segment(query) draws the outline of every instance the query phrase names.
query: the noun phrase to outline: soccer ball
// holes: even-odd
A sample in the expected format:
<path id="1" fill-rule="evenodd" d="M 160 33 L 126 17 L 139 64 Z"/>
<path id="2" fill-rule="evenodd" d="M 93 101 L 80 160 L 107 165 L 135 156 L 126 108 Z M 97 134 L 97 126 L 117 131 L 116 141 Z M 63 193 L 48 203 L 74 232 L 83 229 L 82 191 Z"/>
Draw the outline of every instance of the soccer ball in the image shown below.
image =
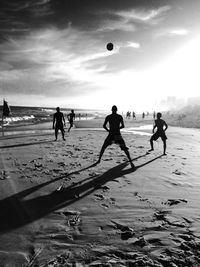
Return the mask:
<path id="1" fill-rule="evenodd" d="M 109 49 L 109 51 L 113 50 L 113 46 L 114 47 L 113 43 L 108 43 L 106 47 L 108 51 Z"/>

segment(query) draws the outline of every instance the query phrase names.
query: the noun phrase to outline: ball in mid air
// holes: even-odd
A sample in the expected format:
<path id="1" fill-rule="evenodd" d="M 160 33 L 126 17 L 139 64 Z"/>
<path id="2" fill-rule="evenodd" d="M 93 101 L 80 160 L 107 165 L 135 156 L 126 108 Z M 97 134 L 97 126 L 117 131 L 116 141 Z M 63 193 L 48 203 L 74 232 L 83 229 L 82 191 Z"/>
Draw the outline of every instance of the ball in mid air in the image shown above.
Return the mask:
<path id="1" fill-rule="evenodd" d="M 107 50 L 111 51 L 112 50 L 113 50 L 114 45 L 112 44 L 114 43 L 108 43 L 106 46 Z"/>

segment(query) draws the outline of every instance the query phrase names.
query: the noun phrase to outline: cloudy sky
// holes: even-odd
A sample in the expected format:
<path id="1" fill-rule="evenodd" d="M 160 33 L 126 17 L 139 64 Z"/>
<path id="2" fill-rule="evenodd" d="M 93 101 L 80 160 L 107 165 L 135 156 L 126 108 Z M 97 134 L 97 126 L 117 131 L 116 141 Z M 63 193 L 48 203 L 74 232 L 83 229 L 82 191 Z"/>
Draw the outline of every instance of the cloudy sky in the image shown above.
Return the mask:
<path id="1" fill-rule="evenodd" d="M 200 95 L 200 81 L 199 77 L 200 63 L 200 0 L 194 0 L 16 0 L 0 0 L 0 95 L 12 105 L 34 106 L 95 108 L 109 109 L 114 103 L 123 109 L 140 110 L 154 109 L 159 102 L 169 96 L 174 96 L 178 98 L 196 97 Z M 106 51 L 107 42 L 113 42 L 115 48 L 111 51 Z"/>

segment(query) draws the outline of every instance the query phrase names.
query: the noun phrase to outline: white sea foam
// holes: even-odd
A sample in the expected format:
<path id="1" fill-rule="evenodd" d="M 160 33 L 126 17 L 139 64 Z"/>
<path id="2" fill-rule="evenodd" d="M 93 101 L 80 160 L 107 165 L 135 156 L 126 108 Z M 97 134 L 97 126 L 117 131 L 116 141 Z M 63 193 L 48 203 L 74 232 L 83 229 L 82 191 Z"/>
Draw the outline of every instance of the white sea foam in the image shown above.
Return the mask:
<path id="1" fill-rule="evenodd" d="M 27 116 L 23 116 L 9 117 L 4 118 L 4 125 L 8 125 L 12 123 L 21 121 L 25 121 L 33 119 L 35 119 L 35 116 L 33 115 L 29 115 Z"/>

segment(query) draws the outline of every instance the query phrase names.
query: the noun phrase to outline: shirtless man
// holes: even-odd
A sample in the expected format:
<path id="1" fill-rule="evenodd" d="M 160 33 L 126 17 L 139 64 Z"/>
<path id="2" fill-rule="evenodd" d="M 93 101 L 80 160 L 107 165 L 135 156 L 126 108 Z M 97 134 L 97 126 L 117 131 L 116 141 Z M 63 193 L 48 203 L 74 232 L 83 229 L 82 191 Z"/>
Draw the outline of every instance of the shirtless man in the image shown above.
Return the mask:
<path id="1" fill-rule="evenodd" d="M 112 108 L 112 114 L 108 115 L 105 119 L 103 126 L 104 129 L 109 132 L 108 136 L 107 137 L 105 140 L 100 152 L 99 158 L 97 162 L 97 164 L 100 163 L 101 159 L 106 148 L 113 143 L 118 144 L 120 147 L 125 153 L 130 163 L 132 168 L 134 169 L 135 167 L 131 160 L 130 155 L 128 149 L 125 144 L 125 142 L 122 137 L 120 131 L 120 129 L 124 128 L 124 123 L 123 118 L 121 115 L 117 114 L 117 108 L 118 107 L 114 106 Z M 109 129 L 107 126 L 108 122 L 109 124 Z"/>
<path id="2" fill-rule="evenodd" d="M 153 145 L 153 141 L 156 141 L 160 136 L 163 142 L 163 155 L 166 155 L 166 143 L 167 137 L 165 133 L 165 131 L 166 131 L 168 127 L 167 123 L 163 120 L 161 118 L 162 115 L 159 111 L 157 114 L 157 119 L 155 120 L 155 124 L 152 131 L 154 134 L 152 136 L 150 140 L 151 149 L 148 151 L 153 151 L 154 149 Z M 156 127 L 157 129 L 156 133 L 154 133 L 154 131 Z"/>
<path id="3" fill-rule="evenodd" d="M 58 131 L 59 130 L 61 130 L 63 140 L 65 141 L 64 135 L 64 131 L 65 121 L 64 116 L 62 112 L 60 112 L 60 108 L 58 107 L 56 108 L 57 112 L 55 114 L 54 112 L 53 121 L 53 129 L 55 129 L 55 141 L 57 141 Z"/>
<path id="4" fill-rule="evenodd" d="M 67 117 L 69 121 L 70 127 L 69 125 L 68 133 L 70 130 L 73 126 L 73 122 L 75 118 L 75 114 L 73 109 L 72 108 L 71 113 L 68 114 Z"/>

